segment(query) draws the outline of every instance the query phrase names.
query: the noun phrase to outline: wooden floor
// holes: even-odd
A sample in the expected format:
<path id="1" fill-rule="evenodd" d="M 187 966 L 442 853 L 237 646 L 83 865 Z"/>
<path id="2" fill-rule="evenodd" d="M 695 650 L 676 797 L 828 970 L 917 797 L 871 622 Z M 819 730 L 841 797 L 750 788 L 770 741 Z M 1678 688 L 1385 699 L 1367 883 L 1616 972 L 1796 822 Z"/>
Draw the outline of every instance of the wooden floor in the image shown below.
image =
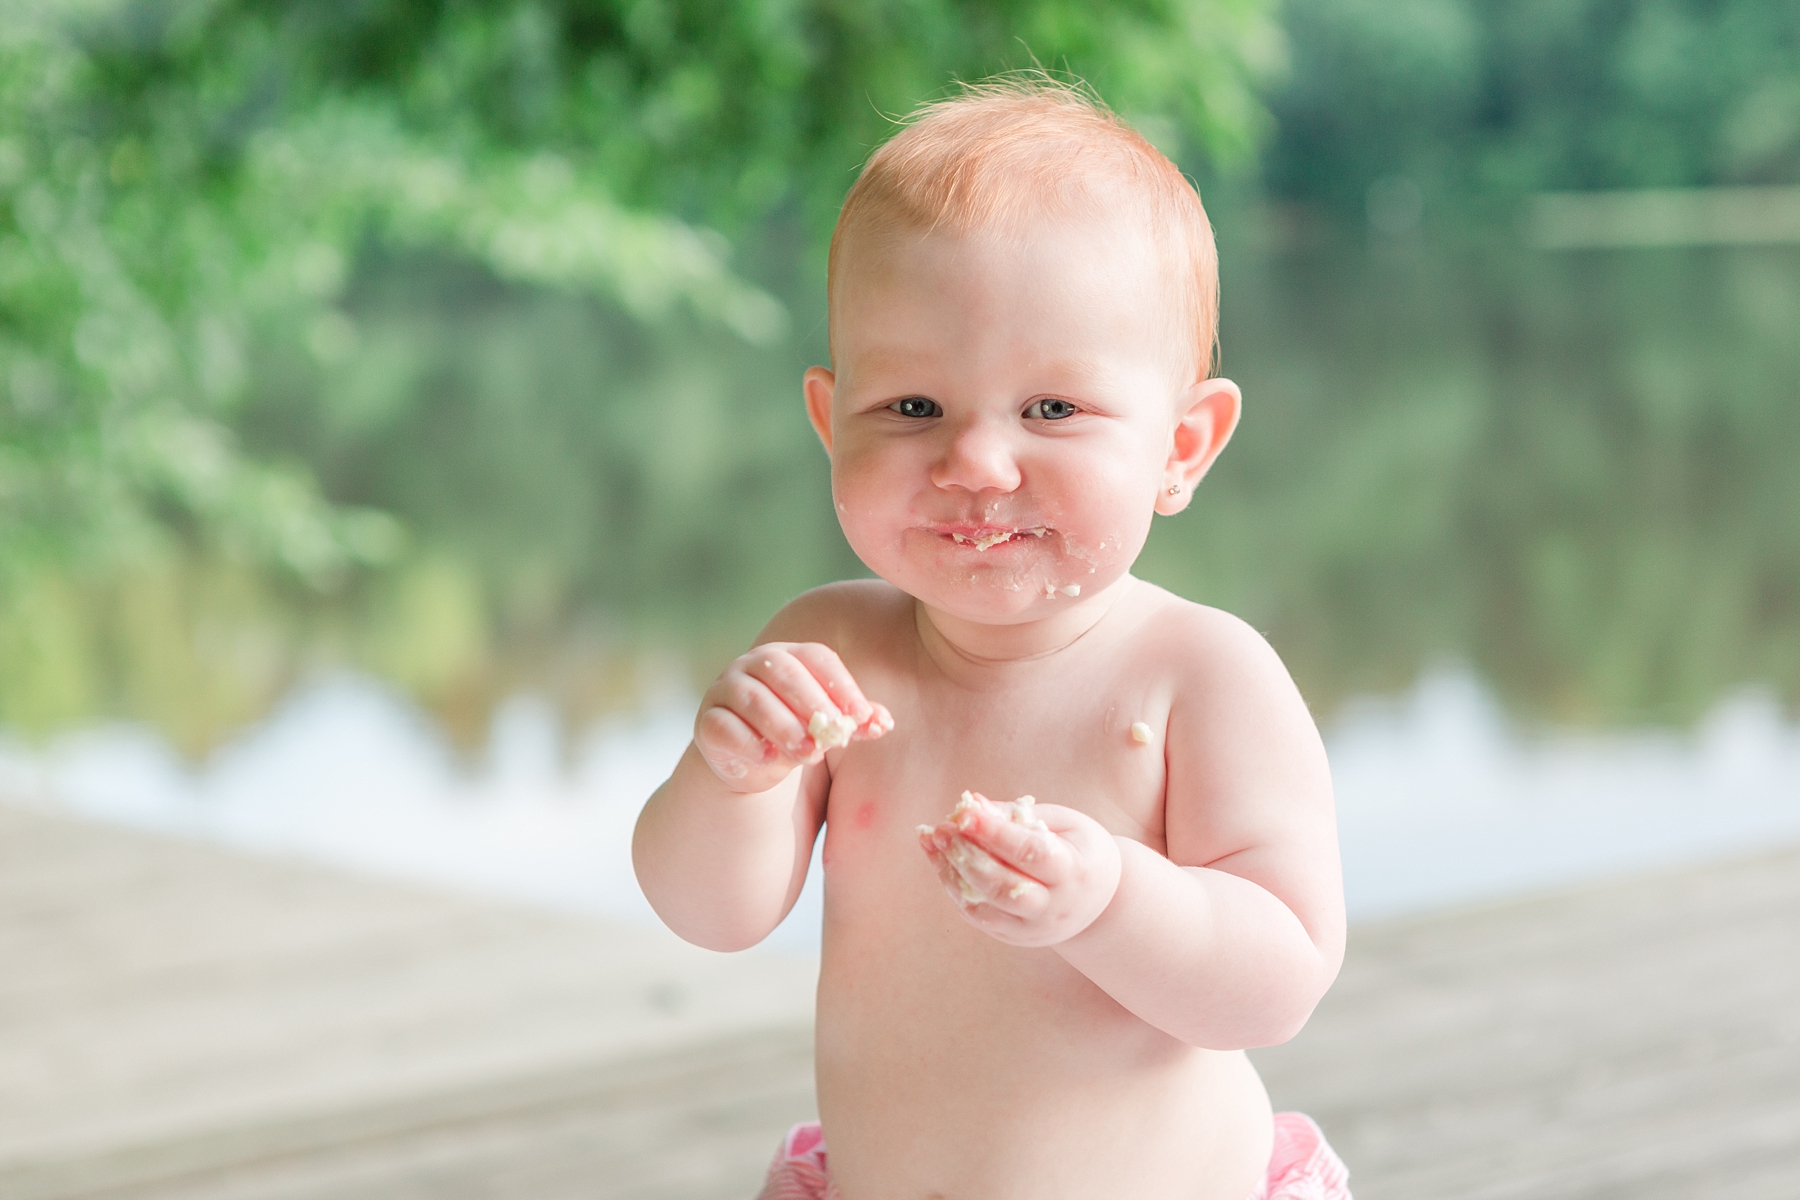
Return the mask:
<path id="1" fill-rule="evenodd" d="M 656 932 L 548 917 L 0 807 L 0 1196 L 8 1200 L 402 1200 L 461 1197 L 535 1200 L 749 1200 L 780 1131 L 812 1113 L 808 1014 L 815 970 L 804 960 L 703 954 Z M 1279 1106 L 1311 1111 L 1351 1165 L 1358 1200 L 1561 1200 L 1565 1198 L 1800 1197 L 1800 851 L 1355 932 L 1343 977 L 1300 1039 L 1256 1056 Z"/>
<path id="2" fill-rule="evenodd" d="M 1342 977 L 1299 1038 L 1255 1056 L 1278 1104 L 1303 1108 L 1316 1117 L 1351 1166 L 1358 1200 L 1676 1200 L 1680 1198 L 1800 1198 L 1800 851 L 1793 851 L 1454 914 L 1355 930 Z"/>

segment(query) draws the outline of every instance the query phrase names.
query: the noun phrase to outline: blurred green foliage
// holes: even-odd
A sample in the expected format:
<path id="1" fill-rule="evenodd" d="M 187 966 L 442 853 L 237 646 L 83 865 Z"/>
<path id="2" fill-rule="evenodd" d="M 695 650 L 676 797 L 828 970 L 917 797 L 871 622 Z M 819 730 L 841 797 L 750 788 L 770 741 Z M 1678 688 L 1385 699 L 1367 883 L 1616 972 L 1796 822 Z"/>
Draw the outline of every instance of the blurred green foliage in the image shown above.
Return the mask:
<path id="1" fill-rule="evenodd" d="M 1800 569 L 1791 535 L 1800 444 L 1800 263 L 1791 251 L 1634 251 L 1548 256 L 1518 249 L 1509 204 L 1534 190 L 1800 180 L 1800 18 L 1788 0 L 1286 0 L 1279 30 L 1264 0 L 840 0 L 475 2 L 203 0 L 0 1 L 0 725 L 38 734 L 108 713 L 151 720 L 194 753 L 267 708 L 302 671 L 337 663 L 377 671 L 432 707 L 459 738 L 479 739 L 494 700 L 524 686 L 554 695 L 574 719 L 631 702 L 671 671 L 707 674 L 795 590 L 860 571 L 826 504 L 826 465 L 796 402 L 799 371 L 824 357 L 822 241 L 857 165 L 901 114 L 961 78 L 1038 63 L 1082 76 L 1202 180 L 1225 244 L 1224 366 L 1247 387 L 1247 422 L 1190 514 L 1159 526 L 1141 566 L 1150 578 L 1239 612 L 1270 633 L 1316 706 L 1399 687 L 1436 662 L 1472 661 L 1519 711 L 1577 723 L 1684 722 L 1746 682 L 1800 698 Z M 1419 228 L 1368 232 L 1373 201 L 1413 190 L 1425 210 Z"/>
<path id="2" fill-rule="evenodd" d="M 540 631 L 657 585 L 632 567 L 635 540 L 743 558 L 731 489 L 777 470 L 741 422 L 756 407 L 722 404 L 745 352 L 783 342 L 788 312 L 769 290 L 811 263 L 844 188 L 893 118 L 960 78 L 1041 62 L 1085 76 L 1176 153 L 1244 157 L 1265 118 L 1252 84 L 1280 55 L 1264 0 L 1013 0 L 996 4 L 940 0 L 613 0 L 434 4 L 403 0 L 3 0 L 0 20 L 0 721 L 38 731 L 106 710 L 152 717 L 194 749 L 270 700 L 311 658 L 376 664 L 441 707 L 502 685 L 488 651 L 508 625 Z M 689 585 L 720 577 L 712 567 L 686 567 Z M 781 242 L 785 264 L 754 249 Z M 162 661 L 154 687 L 133 683 Z M 686 517 L 654 525 L 670 503 Z"/>
<path id="3" fill-rule="evenodd" d="M 1489 213 L 1535 191 L 1800 182 L 1800 7 L 1787 0 L 1288 0 L 1282 12 L 1293 52 L 1286 84 L 1270 98 L 1281 130 L 1264 161 L 1270 191 L 1360 216 L 1368 187 L 1385 177 L 1408 177 L 1433 198 L 1480 203 Z"/>

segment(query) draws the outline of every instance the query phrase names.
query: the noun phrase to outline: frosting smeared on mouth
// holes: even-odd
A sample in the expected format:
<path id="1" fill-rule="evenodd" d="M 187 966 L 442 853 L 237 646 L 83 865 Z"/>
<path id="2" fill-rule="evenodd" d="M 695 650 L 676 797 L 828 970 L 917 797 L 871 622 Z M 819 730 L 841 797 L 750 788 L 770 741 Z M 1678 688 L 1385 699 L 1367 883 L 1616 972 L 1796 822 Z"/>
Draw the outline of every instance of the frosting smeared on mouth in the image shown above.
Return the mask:
<path id="1" fill-rule="evenodd" d="M 1049 533 L 1048 527 L 1037 526 L 1023 529 L 992 529 L 976 534 L 967 534 L 954 531 L 950 531 L 951 538 L 959 544 L 974 546 L 979 553 L 1017 537 L 1029 536 L 1041 539 Z"/>

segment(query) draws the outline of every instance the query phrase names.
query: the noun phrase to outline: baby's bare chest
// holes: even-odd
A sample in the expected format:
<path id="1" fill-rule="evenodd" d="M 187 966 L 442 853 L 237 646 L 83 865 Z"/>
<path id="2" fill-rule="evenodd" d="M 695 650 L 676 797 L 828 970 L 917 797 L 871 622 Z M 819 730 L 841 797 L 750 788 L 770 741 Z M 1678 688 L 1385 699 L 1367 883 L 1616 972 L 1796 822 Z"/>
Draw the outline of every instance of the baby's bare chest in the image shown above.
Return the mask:
<path id="1" fill-rule="evenodd" d="M 1107 671 L 1067 680 L 1046 672 L 1021 679 L 1017 686 L 976 691 L 941 683 L 912 685 L 886 700 L 895 715 L 895 731 L 878 741 L 854 744 L 834 762 L 827 814 L 828 848 L 832 853 L 883 853 L 893 846 L 912 848 L 915 826 L 940 820 L 967 789 L 1004 803 L 1023 795 L 1082 811 L 1113 832 L 1163 849 L 1163 802 L 1167 784 L 1164 740 L 1170 703 L 1166 688 Z"/>
<path id="2" fill-rule="evenodd" d="M 964 923 L 920 842 L 916 827 L 940 821 L 966 789 L 1006 802 L 1024 795 L 1082 811 L 1113 832 L 1161 849 L 1167 702 L 1125 681 L 1057 691 L 1027 680 L 1027 686 L 978 692 L 950 687 L 896 688 L 881 698 L 894 711 L 895 730 L 877 741 L 855 743 L 834 761 L 825 832 L 826 932 L 819 1020 L 854 1045 L 911 1046 L 913 1062 L 946 1038 L 984 1044 L 1016 1035 L 1018 1055 L 1036 1055 L 1049 1076 L 1077 1076 L 1092 1068 L 1088 1052 L 1102 1047 L 1116 1053 L 1118 1037 L 1133 1045 L 1149 1031 L 1050 951 L 1010 948 Z M 1079 1061 L 1072 1065 L 1042 1051 L 1046 1037 Z M 994 1031 L 981 1013 L 1006 1012 L 1006 1033 Z M 1154 731 L 1147 741 L 1132 736 L 1134 723 Z"/>

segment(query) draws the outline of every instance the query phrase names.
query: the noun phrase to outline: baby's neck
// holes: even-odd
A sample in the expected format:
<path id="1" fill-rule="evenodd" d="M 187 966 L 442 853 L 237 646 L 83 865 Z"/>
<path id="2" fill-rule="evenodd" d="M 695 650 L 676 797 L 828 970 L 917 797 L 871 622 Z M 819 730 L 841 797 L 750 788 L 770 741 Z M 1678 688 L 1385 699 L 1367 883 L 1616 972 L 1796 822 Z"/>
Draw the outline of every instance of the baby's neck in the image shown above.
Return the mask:
<path id="1" fill-rule="evenodd" d="M 1010 624 L 993 624 L 973 621 L 915 600 L 916 625 L 926 652 L 949 674 L 956 676 L 971 670 L 1000 669 L 1050 657 L 1075 644 L 1097 626 L 1138 581 L 1128 573 L 1090 597 L 1084 597 L 1041 619 Z"/>

